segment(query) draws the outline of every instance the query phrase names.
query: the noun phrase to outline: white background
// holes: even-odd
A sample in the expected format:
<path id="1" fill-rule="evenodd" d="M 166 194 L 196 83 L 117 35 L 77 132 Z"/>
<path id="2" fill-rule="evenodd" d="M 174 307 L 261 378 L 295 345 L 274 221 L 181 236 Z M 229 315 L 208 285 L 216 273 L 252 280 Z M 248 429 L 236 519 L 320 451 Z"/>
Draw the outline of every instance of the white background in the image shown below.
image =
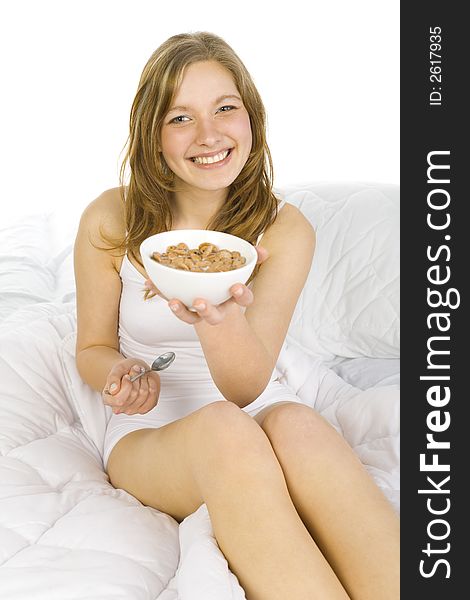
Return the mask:
<path id="1" fill-rule="evenodd" d="M 121 152 L 127 137 L 129 112 L 140 74 L 151 53 L 170 35 L 187 31 L 208 30 L 221 36 L 235 49 L 252 74 L 268 111 L 268 137 L 274 161 L 276 186 L 317 181 L 370 181 L 399 183 L 399 0 L 289 0 L 281 4 L 266 0 L 244 0 L 217 2 L 186 0 L 17 0 L 1 3 L 0 24 L 1 89 L 0 98 L 1 138 L 0 150 L 1 198 L 0 223 L 5 224 L 27 213 L 54 211 L 77 219 L 84 207 L 104 190 L 117 185 Z"/>

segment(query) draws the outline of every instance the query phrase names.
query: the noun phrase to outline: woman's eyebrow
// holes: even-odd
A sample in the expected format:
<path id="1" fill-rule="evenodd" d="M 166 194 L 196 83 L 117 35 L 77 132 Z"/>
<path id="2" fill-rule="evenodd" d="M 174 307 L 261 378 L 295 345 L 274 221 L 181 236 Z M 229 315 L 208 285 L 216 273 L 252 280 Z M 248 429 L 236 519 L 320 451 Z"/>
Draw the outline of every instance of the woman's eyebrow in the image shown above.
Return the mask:
<path id="1" fill-rule="evenodd" d="M 218 97 L 214 102 L 214 104 L 217 104 L 227 99 L 235 99 L 239 101 L 241 101 L 240 97 L 234 94 L 228 94 Z M 179 105 L 171 107 L 168 111 L 168 113 L 177 110 L 181 110 L 185 111 L 190 109 L 188 108 L 190 107 Z"/>

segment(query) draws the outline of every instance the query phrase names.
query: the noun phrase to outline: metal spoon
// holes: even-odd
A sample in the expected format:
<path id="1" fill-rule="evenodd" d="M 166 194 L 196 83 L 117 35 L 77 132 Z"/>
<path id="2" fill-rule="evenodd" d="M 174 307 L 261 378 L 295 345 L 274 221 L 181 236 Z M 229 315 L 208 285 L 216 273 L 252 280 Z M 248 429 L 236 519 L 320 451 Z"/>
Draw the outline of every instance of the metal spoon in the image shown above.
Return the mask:
<path id="1" fill-rule="evenodd" d="M 150 369 L 145 370 L 141 373 L 135 375 L 130 378 L 130 383 L 135 381 L 144 375 L 152 371 L 161 371 L 169 367 L 174 360 L 176 356 L 174 352 L 167 352 L 157 357 L 153 362 Z"/>

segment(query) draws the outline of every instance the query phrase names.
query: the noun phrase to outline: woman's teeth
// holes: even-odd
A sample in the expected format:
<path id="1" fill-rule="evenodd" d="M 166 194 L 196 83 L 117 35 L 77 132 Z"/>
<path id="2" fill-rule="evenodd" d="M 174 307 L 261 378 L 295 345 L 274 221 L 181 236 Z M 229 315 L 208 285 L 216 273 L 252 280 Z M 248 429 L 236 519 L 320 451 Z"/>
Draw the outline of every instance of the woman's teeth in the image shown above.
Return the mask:
<path id="1" fill-rule="evenodd" d="M 230 150 L 227 150 L 220 153 L 214 156 L 210 157 L 196 157 L 192 158 L 192 161 L 199 164 L 210 164 L 215 163 L 221 161 L 225 159 L 229 153 Z"/>

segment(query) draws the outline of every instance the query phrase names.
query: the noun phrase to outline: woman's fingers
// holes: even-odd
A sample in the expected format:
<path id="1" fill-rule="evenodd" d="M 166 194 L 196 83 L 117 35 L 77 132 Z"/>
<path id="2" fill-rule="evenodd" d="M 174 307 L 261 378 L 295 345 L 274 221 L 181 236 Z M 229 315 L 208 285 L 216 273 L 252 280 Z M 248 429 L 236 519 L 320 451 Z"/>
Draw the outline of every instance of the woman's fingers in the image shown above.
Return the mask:
<path id="1" fill-rule="evenodd" d="M 104 403 L 108 405 L 112 408 L 114 414 L 119 414 L 124 413 L 129 415 L 137 413 L 139 409 L 146 401 L 148 393 L 143 391 L 142 384 L 143 377 L 131 383 L 129 375 L 123 377 L 122 389 L 120 393 L 115 396 L 104 398 Z"/>
<path id="2" fill-rule="evenodd" d="M 134 400 L 126 402 L 124 407 L 119 410 L 127 415 L 144 414 L 154 408 L 157 403 L 160 387 L 160 379 L 158 373 L 149 373 L 132 383 L 134 387 L 138 385 L 138 393 Z"/>
<path id="3" fill-rule="evenodd" d="M 183 321 L 189 324 L 194 324 L 200 322 L 200 317 L 198 312 L 190 311 L 183 303 L 176 299 L 169 300 L 168 306 L 177 317 Z"/>
<path id="4" fill-rule="evenodd" d="M 239 283 L 233 285 L 230 289 L 231 297 L 226 301 L 218 306 L 213 305 L 203 298 L 195 298 L 193 304 L 194 311 L 190 310 L 182 303 L 176 299 L 172 299 L 169 303 L 169 307 L 179 319 L 189 324 L 195 324 L 203 320 L 212 325 L 217 325 L 222 321 L 230 308 L 236 304 L 243 307 L 249 306 L 253 301 L 253 293 L 248 287 Z"/>
<path id="5" fill-rule="evenodd" d="M 144 377 L 147 382 L 148 390 L 147 397 L 142 405 L 140 406 L 139 411 L 140 414 L 144 414 L 150 411 L 157 405 L 160 392 L 160 376 L 157 372 L 152 372 L 145 376 Z"/>
<path id="6" fill-rule="evenodd" d="M 122 381 L 123 376 L 131 372 L 132 370 L 132 374 L 138 373 L 148 368 L 145 362 L 139 359 L 128 358 L 119 362 L 113 366 L 108 375 L 105 387 L 103 393 L 115 396 L 121 391 Z"/>
<path id="7" fill-rule="evenodd" d="M 128 399 L 125 403 L 121 410 L 121 411 L 128 415 L 136 414 L 143 405 L 147 399 L 148 393 L 148 385 L 146 376 L 145 375 L 132 383 L 132 391 Z"/>
<path id="8" fill-rule="evenodd" d="M 158 373 L 150 372 L 132 382 L 130 381 L 131 377 L 148 369 L 148 366 L 143 366 L 144 362 L 137 359 L 125 359 L 113 367 L 109 375 L 105 388 L 102 393 L 103 404 L 110 406 L 115 414 L 125 413 L 129 415 L 146 413 L 156 405 L 160 389 L 160 379 Z M 143 364 L 138 364 L 138 361 Z"/>
<path id="9" fill-rule="evenodd" d="M 223 319 L 223 315 L 222 311 L 202 298 L 198 298 L 194 300 L 193 306 L 196 310 L 199 317 L 203 319 L 211 325 L 216 325 L 220 323 Z"/>
<path id="10" fill-rule="evenodd" d="M 245 307 L 249 306 L 253 301 L 254 297 L 252 291 L 245 285 L 238 283 L 231 286 L 230 291 L 232 297 L 238 305 Z"/>
<path id="11" fill-rule="evenodd" d="M 108 377 L 107 385 L 104 390 L 105 393 L 110 395 L 115 396 L 120 392 L 122 387 L 121 383 L 122 381 L 122 377 L 129 372 L 130 365 L 126 364 L 126 362 L 122 361 L 113 367 Z"/>
<path id="12" fill-rule="evenodd" d="M 170 308 L 178 318 L 189 324 L 194 324 L 198 323 L 202 320 L 204 320 L 210 324 L 213 325 L 220 323 L 223 318 L 223 313 L 215 306 L 211 304 L 206 300 L 202 298 L 195 298 L 193 304 L 195 311 L 189 310 L 186 306 L 176 299 L 172 299 L 169 303 Z"/>
<path id="13" fill-rule="evenodd" d="M 169 304 L 170 308 L 179 319 L 189 324 L 194 324 L 199 323 L 202 319 L 213 325 L 217 324 L 222 320 L 222 316 L 217 308 L 206 301 L 205 299 L 199 298 L 194 300 L 193 307 L 195 310 L 190 310 L 178 300 L 172 299 Z"/>
<path id="14" fill-rule="evenodd" d="M 118 414 L 125 405 L 126 402 L 132 389 L 132 384 L 130 381 L 129 375 L 124 375 L 121 380 L 118 391 L 112 390 L 112 386 L 110 386 L 109 391 L 105 389 L 103 392 L 102 396 L 104 404 L 110 406 L 115 414 Z"/>
<path id="15" fill-rule="evenodd" d="M 124 407 L 130 402 L 135 400 L 137 393 L 135 384 L 139 382 L 139 379 L 134 383 L 130 381 L 130 377 L 141 372 L 145 367 L 135 364 L 132 368 L 127 367 L 125 372 L 118 381 L 114 381 L 115 385 L 110 381 L 116 380 L 117 372 L 121 373 L 123 368 L 123 362 L 113 368 L 109 378 L 108 385 L 103 392 L 102 396 L 104 404 L 108 405 L 112 408 L 114 413 L 117 414 L 124 411 Z"/>

